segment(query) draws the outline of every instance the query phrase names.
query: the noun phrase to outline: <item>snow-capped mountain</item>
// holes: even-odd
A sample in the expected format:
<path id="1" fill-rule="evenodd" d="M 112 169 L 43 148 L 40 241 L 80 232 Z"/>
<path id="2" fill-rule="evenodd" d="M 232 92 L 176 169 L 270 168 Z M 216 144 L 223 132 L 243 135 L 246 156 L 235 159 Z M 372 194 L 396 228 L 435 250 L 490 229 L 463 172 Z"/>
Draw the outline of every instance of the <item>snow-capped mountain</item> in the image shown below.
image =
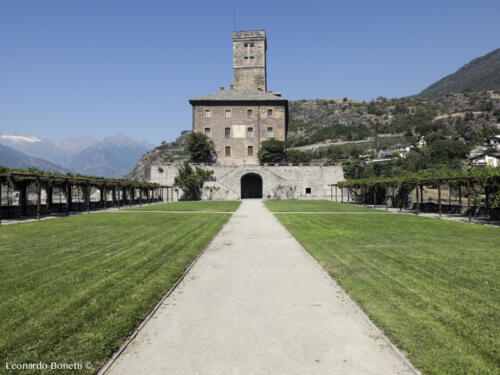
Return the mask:
<path id="1" fill-rule="evenodd" d="M 152 148 L 151 144 L 133 139 L 124 134 L 104 138 L 103 140 L 99 141 L 92 137 L 77 137 L 65 139 L 58 143 L 46 138 L 31 136 L 2 134 L 0 138 L 0 145 L 16 150 L 29 157 L 46 161 L 53 171 L 55 167 L 75 173 L 107 177 L 121 177 L 128 173 L 135 165 L 142 155 Z M 8 167 L 17 168 L 7 162 L 12 160 L 7 158 L 7 153 L 0 154 L 0 164 Z"/>

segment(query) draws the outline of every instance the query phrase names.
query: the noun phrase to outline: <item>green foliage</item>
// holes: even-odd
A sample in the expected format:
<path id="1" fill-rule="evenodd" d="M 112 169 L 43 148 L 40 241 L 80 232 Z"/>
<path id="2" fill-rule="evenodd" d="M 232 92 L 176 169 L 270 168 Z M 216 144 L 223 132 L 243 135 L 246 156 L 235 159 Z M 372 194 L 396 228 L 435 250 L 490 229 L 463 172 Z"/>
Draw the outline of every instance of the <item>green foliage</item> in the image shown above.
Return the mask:
<path id="1" fill-rule="evenodd" d="M 213 141 L 204 134 L 199 132 L 193 132 L 188 135 L 186 145 L 186 149 L 189 155 L 190 161 L 197 163 L 209 163 L 213 161 L 214 157 L 214 145 Z"/>
<path id="2" fill-rule="evenodd" d="M 286 157 L 285 147 L 284 142 L 274 138 L 270 139 L 262 142 L 260 149 L 258 153 L 258 158 L 260 162 L 265 163 L 280 163 L 285 161 Z"/>
<path id="3" fill-rule="evenodd" d="M 184 193 L 183 200 L 200 200 L 201 198 L 203 186 L 205 182 L 212 180 L 213 170 L 208 170 L 197 167 L 194 170 L 188 162 L 184 162 L 183 166 L 179 167 L 178 174 L 174 180 L 174 185 L 180 187 Z"/>
<path id="4" fill-rule="evenodd" d="M 395 107 L 392 112 L 393 114 L 398 115 L 404 115 L 409 113 L 408 107 L 403 103 L 397 103 Z"/>
<path id="5" fill-rule="evenodd" d="M 462 159 L 466 158 L 469 151 L 470 151 L 470 147 L 461 142 L 457 140 L 437 140 L 430 143 L 429 147 L 430 151 L 430 155 L 433 160 L 438 163 L 446 163 L 454 159 Z"/>
<path id="6" fill-rule="evenodd" d="M 311 154 L 310 152 L 306 152 L 298 150 L 288 150 L 287 155 L 287 159 L 288 163 L 310 163 L 312 159 Z"/>
<path id="7" fill-rule="evenodd" d="M 55 186 L 61 183 L 59 178 L 69 178 L 94 180 L 98 180 L 104 184 L 107 183 L 118 182 L 122 183 L 143 184 L 153 186 L 157 186 L 157 183 L 148 183 L 135 180 L 120 178 L 107 178 L 96 176 L 77 174 L 53 172 L 32 168 L 22 169 L 10 168 L 0 165 L 0 173 L 13 173 L 32 174 L 40 177 L 40 181 L 43 186 Z M 20 177 L 14 175 L 6 178 L 7 183 L 10 185 L 20 180 Z"/>
<path id="8" fill-rule="evenodd" d="M 336 124 L 326 127 L 316 128 L 310 136 L 298 138 L 289 138 L 287 141 L 287 147 L 295 147 L 317 143 L 328 140 L 334 140 L 339 139 L 353 141 L 364 139 L 370 135 L 370 131 L 366 125 L 349 125 Z"/>

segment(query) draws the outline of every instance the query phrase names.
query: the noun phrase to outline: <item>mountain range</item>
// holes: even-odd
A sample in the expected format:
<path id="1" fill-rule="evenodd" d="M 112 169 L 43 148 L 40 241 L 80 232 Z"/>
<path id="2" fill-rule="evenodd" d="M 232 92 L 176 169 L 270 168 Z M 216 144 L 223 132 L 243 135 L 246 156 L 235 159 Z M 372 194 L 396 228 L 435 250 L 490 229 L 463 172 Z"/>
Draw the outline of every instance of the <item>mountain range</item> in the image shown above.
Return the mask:
<path id="1" fill-rule="evenodd" d="M 423 134 L 440 128 L 444 133 L 463 135 L 472 142 L 481 142 L 484 134 L 492 132 L 500 121 L 500 48 L 464 65 L 454 73 L 443 78 L 413 97 L 394 99 L 378 98 L 368 103 L 347 99 L 323 99 L 290 101 L 289 109 L 290 117 L 288 147 L 300 147 L 334 140 L 341 141 L 352 141 L 382 134 L 400 133 L 413 134 Z M 15 168 L 33 167 L 51 171 L 68 172 L 107 177 L 126 177 L 144 180 L 148 178 L 148 170 L 152 164 L 170 162 L 187 158 L 184 148 L 186 138 L 189 132 L 185 131 L 175 142 L 165 143 L 155 149 L 151 144 L 137 141 L 123 134 L 98 140 L 90 136 L 69 138 L 57 143 L 45 138 L 21 135 L 0 135 L 0 165 Z"/>
<path id="2" fill-rule="evenodd" d="M 447 94 L 458 93 L 467 90 L 471 91 L 490 90 L 500 89 L 500 48 L 499 48 L 471 61 L 463 66 L 454 73 L 443 78 L 423 90 L 418 96 L 425 98 L 436 98 Z"/>
<path id="3" fill-rule="evenodd" d="M 69 172 L 79 174 L 109 177 L 121 177 L 128 173 L 134 166 L 139 158 L 153 146 L 149 143 L 137 141 L 124 134 L 107 137 L 101 140 L 86 136 L 65 139 L 58 143 L 46 138 L 31 136 L 2 134 L 0 138 L 0 164 L 12 168 L 23 168 L 32 167 L 45 170 L 65 173 Z"/>
<path id="4" fill-rule="evenodd" d="M 59 166 L 42 159 L 29 156 L 12 148 L 0 144 L 0 165 L 4 166 L 8 166 L 9 168 L 20 169 L 34 168 L 48 171 L 52 172 L 65 173 L 70 172 L 60 166 Z"/>

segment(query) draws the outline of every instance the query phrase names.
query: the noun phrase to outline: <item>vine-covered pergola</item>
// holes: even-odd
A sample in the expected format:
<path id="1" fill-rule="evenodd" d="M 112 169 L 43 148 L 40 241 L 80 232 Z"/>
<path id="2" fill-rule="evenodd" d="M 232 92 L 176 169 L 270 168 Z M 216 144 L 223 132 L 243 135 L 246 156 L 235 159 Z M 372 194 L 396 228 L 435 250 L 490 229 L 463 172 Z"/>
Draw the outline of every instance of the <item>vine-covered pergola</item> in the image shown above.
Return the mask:
<path id="1" fill-rule="evenodd" d="M 471 222 L 474 210 L 477 214 L 481 210 L 485 215 L 491 218 L 494 213 L 499 215 L 500 199 L 500 168 L 487 168 L 465 172 L 457 172 L 455 176 L 437 175 L 433 176 L 419 175 L 391 178 L 376 178 L 352 180 L 348 180 L 329 185 L 331 189 L 331 199 L 339 201 L 338 192 L 340 188 L 340 202 L 360 204 L 384 204 L 387 209 L 396 207 L 401 210 L 409 206 L 418 215 L 424 208 L 428 211 L 436 211 L 441 216 L 443 212 L 443 206 L 446 205 L 448 212 L 452 211 L 451 195 L 454 189 L 458 203 L 456 207 L 461 215 L 463 206 L 463 200 L 466 199 L 467 204 L 465 213 Z M 430 187 L 437 191 L 436 203 L 424 202 L 424 187 Z M 447 186 L 448 194 L 448 203 L 442 198 L 442 188 Z M 414 191 L 414 198 L 409 205 L 409 195 Z"/>
<path id="2" fill-rule="evenodd" d="M 122 206 L 158 202 L 169 198 L 172 187 L 160 185 L 155 183 L 148 183 L 126 180 L 68 176 L 19 172 L 9 172 L 0 173 L 0 224 L 2 219 L 11 219 L 21 217 L 35 217 L 39 219 L 44 215 L 59 213 L 67 215 L 71 212 L 96 210 L 114 207 L 121 208 Z M 58 197 L 58 202 L 53 198 Z M 5 195 L 7 199 L 1 199 Z M 29 198 L 34 195 L 34 199 Z"/>

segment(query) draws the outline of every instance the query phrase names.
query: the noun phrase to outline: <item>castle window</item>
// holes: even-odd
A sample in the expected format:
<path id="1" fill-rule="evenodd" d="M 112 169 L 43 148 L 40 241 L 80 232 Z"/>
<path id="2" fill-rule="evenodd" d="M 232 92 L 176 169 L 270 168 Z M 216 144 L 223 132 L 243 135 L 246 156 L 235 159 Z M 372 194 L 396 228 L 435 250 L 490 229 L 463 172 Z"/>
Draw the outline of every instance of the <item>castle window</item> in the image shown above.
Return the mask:
<path id="1" fill-rule="evenodd" d="M 211 118 L 211 111 L 207 109 L 205 111 L 205 118 Z"/>
<path id="2" fill-rule="evenodd" d="M 247 132 L 247 137 L 249 138 L 253 138 L 253 127 L 248 127 Z"/>
<path id="3" fill-rule="evenodd" d="M 205 128 L 205 135 L 208 137 L 210 137 L 210 128 Z"/>
<path id="4" fill-rule="evenodd" d="M 247 155 L 249 156 L 253 156 L 253 146 L 248 146 L 247 151 Z"/>
<path id="5" fill-rule="evenodd" d="M 231 147 L 229 146 L 225 146 L 225 156 L 227 157 L 231 156 Z"/>
<path id="6" fill-rule="evenodd" d="M 273 138 L 273 129 L 272 127 L 268 127 L 267 130 L 267 134 L 268 138 Z"/>
<path id="7" fill-rule="evenodd" d="M 231 111 L 230 109 L 226 109 L 225 112 L 225 118 L 231 118 Z"/>
<path id="8" fill-rule="evenodd" d="M 267 112 L 267 116 L 268 118 L 272 118 L 273 114 L 273 110 L 272 109 L 268 109 Z"/>
<path id="9" fill-rule="evenodd" d="M 311 193 L 311 189 L 312 188 L 308 187 L 305 189 L 305 193 L 308 195 L 312 194 Z"/>
<path id="10" fill-rule="evenodd" d="M 231 138 L 230 129 L 231 128 L 225 128 L 225 138 L 227 139 Z"/>
<path id="11" fill-rule="evenodd" d="M 249 118 L 253 118 L 253 109 L 247 109 L 247 117 Z"/>
<path id="12" fill-rule="evenodd" d="M 252 43 L 244 43 L 244 63 L 245 65 L 254 63 L 254 44 Z"/>

